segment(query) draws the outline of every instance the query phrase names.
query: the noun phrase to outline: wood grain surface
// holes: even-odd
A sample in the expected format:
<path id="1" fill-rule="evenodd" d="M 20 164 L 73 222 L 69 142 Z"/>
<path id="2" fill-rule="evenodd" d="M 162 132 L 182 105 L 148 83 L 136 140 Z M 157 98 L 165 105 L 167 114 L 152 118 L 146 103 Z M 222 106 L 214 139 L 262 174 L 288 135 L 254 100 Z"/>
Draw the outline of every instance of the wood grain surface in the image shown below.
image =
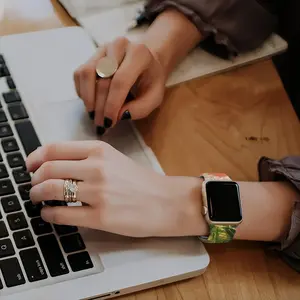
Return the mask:
<path id="1" fill-rule="evenodd" d="M 299 123 L 272 63 L 268 60 L 219 75 L 195 80 L 167 90 L 164 104 L 148 118 L 137 123 L 147 143 L 153 149 L 167 174 L 196 176 L 205 171 L 226 172 L 236 180 L 257 180 L 257 160 L 262 156 L 277 158 L 287 155 L 300 154 Z M 205 275 L 190 280 L 134 294 L 120 299 L 166 300 L 177 299 L 189 300 L 200 299 L 221 300 L 225 299 L 248 300 L 295 300 L 300 299 L 300 275 L 289 268 L 274 254 L 265 250 L 265 245 L 261 243 L 240 241 L 225 245 L 208 245 L 207 249 L 211 257 L 211 263 Z M 55 28 L 75 25 L 71 19 L 55 0 L 1 0 L 5 5 L 5 11 L 0 20 L 0 35 Z"/>

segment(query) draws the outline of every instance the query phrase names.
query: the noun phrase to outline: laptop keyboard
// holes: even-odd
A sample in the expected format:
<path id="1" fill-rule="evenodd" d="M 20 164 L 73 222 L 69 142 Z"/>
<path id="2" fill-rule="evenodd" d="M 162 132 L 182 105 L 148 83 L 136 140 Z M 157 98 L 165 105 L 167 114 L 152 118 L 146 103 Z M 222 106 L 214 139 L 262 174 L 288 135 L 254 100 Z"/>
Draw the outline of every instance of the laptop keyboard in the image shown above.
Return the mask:
<path id="1" fill-rule="evenodd" d="M 24 167 L 25 163 L 23 154 L 28 155 L 41 145 L 34 128 L 29 118 L 13 79 L 2 55 L 0 55 L 0 78 L 5 77 L 9 91 L 3 93 L 4 104 L 0 102 L 0 137 L 1 141 L 0 162 L 0 268 L 0 289 L 7 289 L 29 283 L 45 280 L 50 277 L 59 277 L 74 272 L 78 272 L 94 268 L 94 265 L 77 227 L 73 226 L 55 225 L 45 222 L 40 216 L 43 205 L 56 206 L 66 206 L 66 202 L 58 201 L 49 201 L 45 204 L 39 204 L 35 205 L 30 201 L 29 192 L 31 188 L 31 177 Z M 14 136 L 15 131 L 19 137 Z"/>

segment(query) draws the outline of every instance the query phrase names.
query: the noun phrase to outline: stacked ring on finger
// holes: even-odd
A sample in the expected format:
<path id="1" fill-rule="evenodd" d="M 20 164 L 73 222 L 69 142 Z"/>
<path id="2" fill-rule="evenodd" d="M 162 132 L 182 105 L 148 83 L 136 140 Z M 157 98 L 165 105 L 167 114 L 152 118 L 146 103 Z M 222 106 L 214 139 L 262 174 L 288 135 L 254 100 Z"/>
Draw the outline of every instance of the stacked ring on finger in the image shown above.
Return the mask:
<path id="1" fill-rule="evenodd" d="M 66 180 L 64 180 L 64 185 L 63 189 L 64 201 L 68 203 L 70 202 L 73 203 L 78 201 L 77 196 L 78 187 L 77 182 L 76 180 L 68 179 Z"/>

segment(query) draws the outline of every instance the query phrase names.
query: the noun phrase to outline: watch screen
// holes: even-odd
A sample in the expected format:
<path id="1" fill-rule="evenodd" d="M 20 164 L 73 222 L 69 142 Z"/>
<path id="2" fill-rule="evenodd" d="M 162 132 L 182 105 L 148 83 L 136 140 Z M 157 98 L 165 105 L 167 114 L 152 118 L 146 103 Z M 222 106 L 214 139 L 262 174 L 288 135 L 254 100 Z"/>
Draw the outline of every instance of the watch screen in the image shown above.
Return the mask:
<path id="1" fill-rule="evenodd" d="M 211 221 L 226 222 L 238 222 L 242 220 L 242 214 L 240 205 L 239 192 L 239 188 L 237 183 L 233 182 L 226 182 L 210 181 L 206 183 L 206 187 L 208 206 L 208 210 L 209 216 Z"/>

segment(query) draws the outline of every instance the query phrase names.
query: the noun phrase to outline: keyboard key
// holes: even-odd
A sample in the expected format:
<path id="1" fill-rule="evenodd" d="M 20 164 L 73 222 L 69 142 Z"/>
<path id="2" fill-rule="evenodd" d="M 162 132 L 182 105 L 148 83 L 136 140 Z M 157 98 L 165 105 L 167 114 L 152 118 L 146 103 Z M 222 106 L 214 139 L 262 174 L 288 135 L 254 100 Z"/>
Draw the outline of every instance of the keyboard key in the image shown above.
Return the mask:
<path id="1" fill-rule="evenodd" d="M 18 103 L 8 106 L 8 109 L 12 119 L 15 120 L 23 119 L 28 118 L 28 115 L 26 110 L 23 104 L 21 103 Z"/>
<path id="2" fill-rule="evenodd" d="M 14 171 L 13 169 L 13 174 L 15 181 L 17 184 L 22 183 L 28 182 L 31 181 L 31 177 L 30 174 L 22 169 L 15 169 Z"/>
<path id="3" fill-rule="evenodd" d="M 3 196 L 15 193 L 14 187 L 13 186 L 11 180 L 7 179 L 8 180 L 4 180 L 0 181 L 0 196 Z"/>
<path id="4" fill-rule="evenodd" d="M 4 240 L 0 240 L 0 259 L 6 257 L 14 255 L 15 253 L 12 243 L 10 240 L 11 239 L 2 239 Z"/>
<path id="5" fill-rule="evenodd" d="M 12 231 L 13 230 L 17 230 L 25 228 L 29 227 L 28 226 L 27 222 L 23 213 L 21 212 L 13 214 L 7 216 L 7 220 Z"/>
<path id="6" fill-rule="evenodd" d="M 5 165 L 0 163 L 0 179 L 6 178 L 10 175 L 8 173 Z"/>
<path id="7" fill-rule="evenodd" d="M 4 161 L 3 160 L 1 153 L 0 156 L 0 162 Z"/>
<path id="8" fill-rule="evenodd" d="M 14 138 L 10 138 L 8 139 L 2 140 L 2 142 L 1 143 L 3 148 L 6 153 L 9 152 L 20 150 L 19 149 L 17 142 Z"/>
<path id="9" fill-rule="evenodd" d="M 7 120 L 7 118 L 4 111 L 1 109 L 0 112 L 0 123 L 8 121 Z"/>
<path id="10" fill-rule="evenodd" d="M 4 65 L 0 65 L 0 78 L 3 77 L 11 76 L 10 75 L 10 73 L 6 65 L 2 64 Z"/>
<path id="11" fill-rule="evenodd" d="M 50 233 L 52 232 L 52 228 L 50 224 L 50 223 L 45 222 L 43 219 L 40 218 L 36 218 L 31 220 L 31 224 L 35 234 L 38 235 L 47 234 L 45 233 Z"/>
<path id="12" fill-rule="evenodd" d="M 8 154 L 7 156 L 7 160 L 10 167 L 13 168 L 24 166 L 25 166 L 25 162 L 21 154 L 22 153 L 14 153 L 12 154 Z"/>
<path id="13" fill-rule="evenodd" d="M 47 278 L 47 275 L 42 261 L 37 249 L 33 248 L 34 249 L 31 249 L 20 251 L 20 255 L 27 277 L 30 282 L 33 282 L 45 279 Z"/>
<path id="14" fill-rule="evenodd" d="M 28 120 L 15 124 L 16 128 L 27 156 L 32 152 L 38 148 L 41 144 L 38 138 L 35 130 L 33 127 L 32 123 Z"/>
<path id="15" fill-rule="evenodd" d="M 13 235 L 15 242 L 16 245 L 18 249 L 20 249 L 33 246 L 35 243 L 32 236 L 31 232 L 28 230 L 24 230 L 22 231 L 14 232 Z"/>
<path id="16" fill-rule="evenodd" d="M 54 225 L 55 231 L 56 231 L 58 235 L 63 235 L 77 232 L 78 230 L 78 228 L 74 226 L 60 225 Z"/>
<path id="17" fill-rule="evenodd" d="M 1 281 L 1 278 L 0 280 L 0 290 L 3 289 L 3 285 Z"/>
<path id="18" fill-rule="evenodd" d="M 10 89 L 16 89 L 16 86 L 12 78 L 11 77 L 7 77 L 6 80 L 7 80 L 7 84 Z"/>
<path id="19" fill-rule="evenodd" d="M 23 201 L 24 200 L 29 200 L 30 198 L 30 190 L 32 186 L 30 185 L 32 184 L 24 184 L 26 185 L 21 185 L 18 187 L 19 193 Z"/>
<path id="20" fill-rule="evenodd" d="M 0 127 L 0 138 L 8 137 L 13 135 L 13 133 L 11 129 L 10 125 L 6 124 L 1 124 Z"/>
<path id="21" fill-rule="evenodd" d="M 9 213 L 14 212 L 21 210 L 21 207 L 18 199 L 17 196 L 13 195 L 12 196 L 4 197 L 1 200 L 2 205 L 5 212 L 5 213 Z"/>
<path id="22" fill-rule="evenodd" d="M 68 253 L 79 251 L 85 249 L 85 245 L 79 233 L 76 234 L 64 236 L 60 238 L 61 243 L 65 252 Z"/>
<path id="23" fill-rule="evenodd" d="M 68 260 L 70 265 L 73 272 L 75 272 L 91 268 L 93 268 L 93 264 L 88 252 L 82 252 L 80 253 L 72 254 L 68 256 Z"/>
<path id="24" fill-rule="evenodd" d="M 25 207 L 28 217 L 30 217 L 31 218 L 40 216 L 41 211 L 42 207 L 43 207 L 41 203 L 36 204 L 36 205 L 31 202 L 32 201 L 28 201 L 26 202 L 25 203 Z"/>
<path id="25" fill-rule="evenodd" d="M 17 258 L 12 258 L 0 261 L 0 268 L 2 272 L 3 276 L 5 282 L 7 287 L 12 287 L 20 285 L 25 283 L 25 280 Z"/>
<path id="26" fill-rule="evenodd" d="M 5 224 L 3 221 L 0 221 L 0 238 L 3 238 L 8 236 L 8 232 Z"/>
<path id="27" fill-rule="evenodd" d="M 52 233 L 51 235 L 41 236 L 43 237 L 38 237 L 38 242 L 46 263 L 49 271 L 52 277 L 58 276 L 69 273 L 69 271 L 58 243 L 54 235 Z"/>
<path id="28" fill-rule="evenodd" d="M 18 102 L 21 101 L 21 98 L 17 90 L 12 90 L 8 92 L 2 94 L 4 99 L 6 103 Z"/>

